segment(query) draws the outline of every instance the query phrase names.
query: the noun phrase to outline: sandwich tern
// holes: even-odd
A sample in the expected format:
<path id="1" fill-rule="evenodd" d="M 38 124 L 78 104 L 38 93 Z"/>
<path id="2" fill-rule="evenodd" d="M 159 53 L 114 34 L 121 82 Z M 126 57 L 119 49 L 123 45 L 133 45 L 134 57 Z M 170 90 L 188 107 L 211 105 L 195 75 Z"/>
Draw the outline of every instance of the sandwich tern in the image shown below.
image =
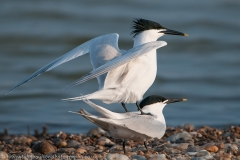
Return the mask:
<path id="1" fill-rule="evenodd" d="M 104 130 L 108 132 L 112 137 L 117 138 L 123 139 L 123 150 L 126 154 L 125 147 L 125 139 L 129 140 L 140 141 L 144 141 L 144 145 L 147 149 L 146 141 L 155 138 L 161 138 L 164 134 L 166 129 L 166 125 L 164 116 L 162 111 L 166 104 L 184 101 L 188 100 L 184 98 L 171 99 L 156 95 L 152 95 L 145 98 L 139 105 L 143 111 L 151 113 L 151 115 L 141 115 L 140 111 L 120 113 L 113 112 L 107 109 L 95 104 L 86 98 L 82 100 L 89 105 L 102 115 L 104 117 L 99 117 L 91 114 L 83 109 L 80 109 L 80 111 L 76 112 L 69 111 L 69 112 L 76 113 L 81 115 L 88 120 L 100 127 Z"/>
<path id="2" fill-rule="evenodd" d="M 165 28 L 158 23 L 149 20 L 141 19 L 134 19 L 133 24 L 133 29 L 132 33 L 134 42 L 133 48 L 127 51 L 120 50 L 118 47 L 118 39 L 119 35 L 116 33 L 109 34 L 97 37 L 84 43 L 65 54 L 41 68 L 16 85 L 5 94 L 8 94 L 20 86 L 43 73 L 52 69 L 62 64 L 90 52 L 91 63 L 93 67 L 93 71 L 92 71 L 78 80 L 67 86 L 67 87 L 71 87 L 87 81 L 94 78 L 97 78 L 99 86 L 98 91 L 90 94 L 64 100 L 71 100 L 69 101 L 81 100 L 85 98 L 90 99 L 96 99 L 108 104 L 113 103 L 121 103 L 127 113 L 125 103 L 136 103 L 139 109 L 138 101 L 141 100 L 144 94 L 153 83 L 155 79 L 157 71 L 156 49 L 165 46 L 167 43 L 163 41 L 157 41 L 157 39 L 166 34 L 173 35 L 187 36 L 187 34 Z M 140 108 L 141 114 L 142 112 Z"/>

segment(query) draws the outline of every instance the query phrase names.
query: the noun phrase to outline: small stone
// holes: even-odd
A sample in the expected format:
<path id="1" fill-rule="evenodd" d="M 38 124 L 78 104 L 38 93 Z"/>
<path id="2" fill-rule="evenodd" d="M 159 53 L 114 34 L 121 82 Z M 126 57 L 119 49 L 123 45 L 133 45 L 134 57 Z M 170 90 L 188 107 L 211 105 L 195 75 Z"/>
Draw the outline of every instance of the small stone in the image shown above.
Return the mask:
<path id="1" fill-rule="evenodd" d="M 59 137 L 60 139 L 65 140 L 67 138 L 67 134 L 63 132 L 59 135 Z"/>
<path id="2" fill-rule="evenodd" d="M 177 154 L 181 153 L 181 151 L 173 148 L 165 148 L 164 151 L 169 154 Z"/>
<path id="3" fill-rule="evenodd" d="M 98 140 L 97 144 L 103 146 L 107 145 L 105 146 L 112 146 L 116 144 L 109 139 L 105 137 L 100 137 Z"/>
<path id="4" fill-rule="evenodd" d="M 183 127 L 186 131 L 190 132 L 194 130 L 194 125 L 190 124 L 185 124 Z"/>
<path id="5" fill-rule="evenodd" d="M 61 149 L 62 148 L 67 146 L 67 142 L 66 141 L 62 141 L 58 143 L 58 145 Z"/>
<path id="6" fill-rule="evenodd" d="M 189 134 L 190 134 L 195 137 L 196 137 L 198 133 L 195 131 L 193 132 L 189 132 Z"/>
<path id="7" fill-rule="evenodd" d="M 195 157 L 191 160 L 207 160 L 203 157 Z"/>
<path id="8" fill-rule="evenodd" d="M 137 155 L 137 153 L 135 152 L 127 152 L 125 155 L 129 157 L 131 157 Z"/>
<path id="9" fill-rule="evenodd" d="M 232 158 L 232 154 L 226 153 L 225 153 L 221 154 L 222 159 L 223 158 L 228 158 L 231 159 Z M 225 160 L 226 159 L 224 159 L 224 160 Z"/>
<path id="10" fill-rule="evenodd" d="M 111 153 L 119 151 L 123 151 L 123 147 L 120 145 L 115 145 L 113 146 L 109 149 L 110 154 Z M 127 146 L 125 146 L 126 151 L 130 150 L 129 149 L 129 147 Z"/>
<path id="11" fill-rule="evenodd" d="M 92 146 L 80 146 L 79 148 L 85 149 L 87 151 L 91 151 L 96 149 L 96 147 Z"/>
<path id="12" fill-rule="evenodd" d="M 164 154 L 160 154 L 158 155 L 150 155 L 150 158 L 147 160 L 167 160 L 165 155 Z"/>
<path id="13" fill-rule="evenodd" d="M 182 143 L 189 142 L 193 140 L 191 135 L 187 132 L 183 131 L 185 132 L 178 133 L 171 136 L 166 139 L 166 141 L 170 141 L 172 143 Z"/>
<path id="14" fill-rule="evenodd" d="M 60 148 L 66 147 L 67 146 L 67 142 L 66 141 L 59 138 L 55 138 L 53 141 L 56 146 Z"/>
<path id="15" fill-rule="evenodd" d="M 55 151 L 54 145 L 53 147 L 49 142 L 45 140 L 45 141 L 40 142 L 33 146 L 33 150 L 36 152 L 42 153 L 43 154 L 54 153 Z"/>
<path id="16" fill-rule="evenodd" d="M 177 149 L 180 150 L 186 150 L 188 148 L 189 144 L 190 143 L 185 143 L 173 144 L 169 143 L 171 144 L 167 144 L 166 147 L 171 148 Z"/>
<path id="17" fill-rule="evenodd" d="M 238 152 L 238 148 L 237 145 L 228 143 L 229 144 L 225 144 L 225 152 L 229 152 L 236 153 Z"/>
<path id="18" fill-rule="evenodd" d="M 145 156 L 135 155 L 137 156 L 132 156 L 131 160 L 146 160 Z"/>
<path id="19" fill-rule="evenodd" d="M 69 140 L 71 141 L 67 142 L 67 146 L 65 147 L 70 148 L 79 148 L 81 145 L 82 144 L 75 140 Z"/>
<path id="20" fill-rule="evenodd" d="M 2 151 L 0 151 L 0 160 L 8 160 L 8 154 L 6 152 Z"/>
<path id="21" fill-rule="evenodd" d="M 201 157 L 210 155 L 210 153 L 209 152 L 205 150 L 203 150 L 199 151 L 196 155 L 196 157 Z"/>
<path id="22" fill-rule="evenodd" d="M 26 138 L 24 142 L 26 144 L 29 146 L 31 145 L 32 139 L 30 138 Z"/>
<path id="23" fill-rule="evenodd" d="M 144 154 L 144 152 L 140 150 L 139 152 L 138 150 L 138 155 L 139 155 L 143 156 Z"/>
<path id="24" fill-rule="evenodd" d="M 91 129 L 87 134 L 87 136 L 91 137 L 94 136 L 101 137 L 98 135 L 104 135 L 107 133 L 105 131 L 100 128 L 93 128 L 95 129 Z"/>
<path id="25" fill-rule="evenodd" d="M 217 146 L 213 145 L 214 146 L 208 146 L 204 149 L 210 152 L 214 152 L 214 153 L 218 152 L 219 148 Z"/>
<path id="26" fill-rule="evenodd" d="M 198 152 L 187 152 L 186 151 L 187 155 L 191 156 L 195 156 Z"/>
<path id="27" fill-rule="evenodd" d="M 82 148 L 79 148 L 75 151 L 81 154 L 86 153 L 88 152 L 86 150 Z"/>
<path id="28" fill-rule="evenodd" d="M 219 149 L 224 149 L 225 147 L 224 143 L 220 143 L 218 146 Z"/>
<path id="29" fill-rule="evenodd" d="M 203 148 L 199 146 L 188 146 L 187 150 L 185 151 L 190 152 L 198 152 L 202 150 Z"/>
<path id="30" fill-rule="evenodd" d="M 57 151 L 60 153 L 67 153 L 68 154 L 76 152 L 75 151 L 75 149 L 73 148 L 61 148 Z"/>
<path id="31" fill-rule="evenodd" d="M 239 156 L 240 158 L 240 147 L 236 155 L 237 156 Z"/>
<path id="32" fill-rule="evenodd" d="M 129 159 L 126 155 L 118 154 L 107 154 L 106 159 L 107 160 L 129 160 Z"/>
<path id="33" fill-rule="evenodd" d="M 223 136 L 223 138 L 226 138 L 230 136 L 232 134 L 230 132 L 226 132 Z"/>

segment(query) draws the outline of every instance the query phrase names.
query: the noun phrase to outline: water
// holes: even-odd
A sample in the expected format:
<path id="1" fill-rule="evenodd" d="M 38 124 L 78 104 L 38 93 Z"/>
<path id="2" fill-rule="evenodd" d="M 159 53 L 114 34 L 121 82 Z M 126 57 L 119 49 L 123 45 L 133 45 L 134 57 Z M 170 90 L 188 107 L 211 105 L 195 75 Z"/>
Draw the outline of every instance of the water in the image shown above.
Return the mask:
<path id="1" fill-rule="evenodd" d="M 222 0 L 204 1 L 198 1 L 184 0 L 180 2 L 170 1 L 145 1 L 141 0 L 123 1 L 111 1 L 107 0 L 97 1 L 79 1 L 75 0 L 69 1 L 58 0 L 48 1 L 12 0 L 14 1 L 0 1 L 0 67 L 0 92 L 1 96 L 0 103 L 0 133 L 3 128 L 8 128 L 10 133 L 27 133 L 27 126 L 30 126 L 31 134 L 36 129 L 41 129 L 41 125 L 47 125 L 51 132 L 63 131 L 69 133 L 86 133 L 94 125 L 78 115 L 68 113 L 69 110 L 75 111 L 83 108 L 92 113 L 98 114 L 82 102 L 73 102 L 63 103 L 61 99 L 94 92 L 98 87 L 96 79 L 67 90 L 61 90 L 67 85 L 92 70 L 88 55 L 84 56 L 60 66 L 50 72 L 44 74 L 19 88 L 7 96 L 3 96 L 10 88 L 44 65 L 84 42 L 99 35 L 116 32 L 120 34 L 119 47 L 123 49 L 131 49 L 132 43 L 130 32 L 133 18 L 144 18 L 156 21 L 169 28 L 187 33 L 190 37 L 166 36 L 160 39 L 167 41 L 168 45 L 158 51 L 158 71 L 157 78 L 152 87 L 147 92 L 145 96 L 156 94 L 168 97 L 188 98 L 188 102 L 169 105 L 163 110 L 168 126 L 177 126 L 187 123 L 191 123 L 197 126 L 205 125 L 216 126 L 222 126 L 232 124 L 239 124 L 240 118 L 239 107 L 240 99 L 240 31 L 240 2 L 233 0 L 226 1 Z M 97 101 L 93 101 L 111 110 L 118 112 L 125 112 L 119 104 L 107 105 Z M 133 105 L 126 106 L 133 111 L 137 108 Z"/>

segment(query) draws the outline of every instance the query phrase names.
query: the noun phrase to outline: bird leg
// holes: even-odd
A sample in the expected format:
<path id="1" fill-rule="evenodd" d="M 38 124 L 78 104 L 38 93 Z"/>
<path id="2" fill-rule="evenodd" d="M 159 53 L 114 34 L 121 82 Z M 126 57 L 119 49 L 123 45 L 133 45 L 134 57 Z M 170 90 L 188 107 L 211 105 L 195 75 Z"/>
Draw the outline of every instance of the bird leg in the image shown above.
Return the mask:
<path id="1" fill-rule="evenodd" d="M 121 103 L 126 112 L 128 112 L 127 107 L 126 109 L 125 103 Z"/>
<path id="2" fill-rule="evenodd" d="M 138 102 L 137 100 L 136 104 L 138 108 L 139 111 L 140 109 L 141 115 L 153 115 L 151 113 L 147 113 L 143 112 L 138 103 Z"/>
<path id="3" fill-rule="evenodd" d="M 144 142 L 144 145 L 147 151 L 148 151 L 147 145 L 145 140 Z"/>
<path id="4" fill-rule="evenodd" d="M 123 149 L 125 155 L 126 153 L 125 147 L 126 143 L 125 138 L 123 141 Z"/>

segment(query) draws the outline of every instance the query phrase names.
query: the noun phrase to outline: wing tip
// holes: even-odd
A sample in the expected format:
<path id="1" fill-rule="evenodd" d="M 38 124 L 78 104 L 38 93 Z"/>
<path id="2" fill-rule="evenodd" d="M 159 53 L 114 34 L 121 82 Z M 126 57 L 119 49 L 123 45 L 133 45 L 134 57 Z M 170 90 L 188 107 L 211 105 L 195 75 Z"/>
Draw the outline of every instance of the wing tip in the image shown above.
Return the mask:
<path id="1" fill-rule="evenodd" d="M 81 97 L 76 97 L 70 98 L 60 99 L 65 102 L 70 101 L 76 101 L 83 100 L 84 97 L 80 96 Z"/>
<path id="2" fill-rule="evenodd" d="M 5 96 L 9 94 L 17 88 L 20 86 L 16 86 L 12 88 L 4 94 Z"/>

